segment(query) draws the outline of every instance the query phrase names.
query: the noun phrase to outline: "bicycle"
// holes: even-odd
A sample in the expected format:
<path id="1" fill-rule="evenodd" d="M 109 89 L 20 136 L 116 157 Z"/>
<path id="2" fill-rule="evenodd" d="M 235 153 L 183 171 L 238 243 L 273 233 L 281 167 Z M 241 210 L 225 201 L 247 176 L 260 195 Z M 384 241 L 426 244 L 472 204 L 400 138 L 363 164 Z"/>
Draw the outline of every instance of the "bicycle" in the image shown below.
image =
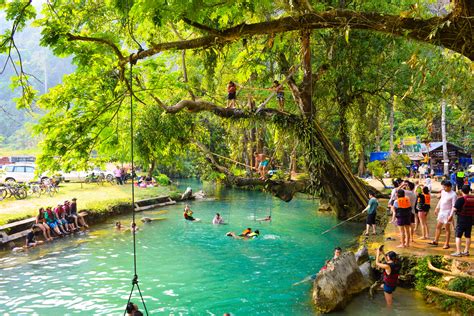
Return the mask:
<path id="1" fill-rule="evenodd" d="M 28 191 L 27 189 L 28 195 L 38 197 L 38 198 L 41 197 L 42 191 L 41 193 L 41 188 L 40 183 L 36 182 L 32 182 L 28 184 Z"/>
<path id="2" fill-rule="evenodd" d="M 6 196 L 4 192 L 4 198 L 14 197 L 18 200 L 22 199 L 26 199 L 26 198 L 28 194 L 25 186 L 23 185 L 17 185 L 19 184 L 13 185 L 7 184 L 3 186 L 6 193 Z"/>

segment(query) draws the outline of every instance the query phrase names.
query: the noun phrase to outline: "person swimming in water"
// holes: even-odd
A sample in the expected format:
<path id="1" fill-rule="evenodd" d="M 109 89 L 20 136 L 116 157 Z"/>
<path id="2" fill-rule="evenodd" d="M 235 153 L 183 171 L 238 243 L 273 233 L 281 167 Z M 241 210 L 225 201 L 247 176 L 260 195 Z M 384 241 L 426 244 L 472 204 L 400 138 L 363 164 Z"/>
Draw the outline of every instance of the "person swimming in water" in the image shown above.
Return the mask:
<path id="1" fill-rule="evenodd" d="M 216 225 L 219 224 L 224 224 L 224 220 L 223 219 L 219 213 L 216 213 L 215 217 L 213 219 L 212 224 Z"/>
<path id="2" fill-rule="evenodd" d="M 193 213 L 190 208 L 189 205 L 186 205 L 184 209 L 184 211 L 183 215 L 185 219 L 186 220 L 190 221 L 194 221 L 196 220 L 193 216 L 192 217 Z"/>
<path id="3" fill-rule="evenodd" d="M 123 226 L 120 221 L 117 221 L 115 224 L 115 228 L 116 230 L 120 230 L 124 227 Z"/>
<path id="4" fill-rule="evenodd" d="M 243 237 L 248 237 L 246 236 L 252 232 L 252 229 L 251 228 L 247 228 L 238 236 Z"/>
<path id="5" fill-rule="evenodd" d="M 271 219 L 272 221 L 271 216 L 267 216 L 263 218 L 256 219 L 256 221 L 271 221 Z"/>
<path id="6" fill-rule="evenodd" d="M 234 232 L 230 232 L 226 233 L 226 236 L 235 238 L 236 239 L 252 239 L 257 238 L 260 234 L 259 230 L 258 229 L 253 232 L 252 232 L 251 228 L 248 228 L 244 230 L 242 234 L 238 235 L 237 236 Z"/>

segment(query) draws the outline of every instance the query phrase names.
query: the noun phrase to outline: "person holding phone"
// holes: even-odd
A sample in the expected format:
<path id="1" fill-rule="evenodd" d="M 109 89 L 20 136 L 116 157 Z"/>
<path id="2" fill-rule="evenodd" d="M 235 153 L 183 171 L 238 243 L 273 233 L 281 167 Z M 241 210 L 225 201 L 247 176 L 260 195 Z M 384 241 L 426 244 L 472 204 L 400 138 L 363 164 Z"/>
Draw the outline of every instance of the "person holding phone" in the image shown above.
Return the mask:
<path id="1" fill-rule="evenodd" d="M 391 306 L 393 301 L 393 294 L 392 294 L 395 290 L 398 283 L 398 279 L 401 266 L 398 259 L 398 255 L 394 251 L 390 251 L 385 254 L 384 251 L 384 244 L 377 249 L 376 260 L 376 266 L 383 269 L 383 283 L 382 287 L 384 291 L 385 301 L 386 299 L 387 306 Z M 380 253 L 384 256 L 385 260 L 385 264 L 380 262 Z"/>

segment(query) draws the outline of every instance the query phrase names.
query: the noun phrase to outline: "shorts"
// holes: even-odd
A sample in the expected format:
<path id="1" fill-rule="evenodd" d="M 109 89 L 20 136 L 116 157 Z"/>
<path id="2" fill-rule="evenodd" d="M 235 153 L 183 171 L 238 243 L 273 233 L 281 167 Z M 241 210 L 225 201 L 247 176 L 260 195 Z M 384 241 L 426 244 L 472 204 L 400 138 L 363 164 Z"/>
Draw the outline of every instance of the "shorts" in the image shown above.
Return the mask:
<path id="1" fill-rule="evenodd" d="M 426 204 L 422 207 L 424 208 L 420 211 L 423 212 L 429 212 L 430 208 L 430 205 L 426 205 Z"/>
<path id="2" fill-rule="evenodd" d="M 444 224 L 447 224 L 448 222 L 450 211 L 451 210 L 440 210 L 437 217 L 437 221 Z"/>
<path id="3" fill-rule="evenodd" d="M 386 293 L 390 294 L 394 292 L 396 288 L 396 286 L 390 286 L 384 283 L 383 288 L 385 293 Z"/>
<path id="4" fill-rule="evenodd" d="M 48 223 L 49 227 L 54 230 L 54 228 L 58 227 L 57 226 L 57 223 L 55 222 L 51 222 L 53 223 Z"/>
<path id="5" fill-rule="evenodd" d="M 266 167 L 268 165 L 269 161 L 267 160 L 260 162 L 260 164 L 259 165 L 263 167 Z"/>
<path id="6" fill-rule="evenodd" d="M 236 98 L 236 92 L 232 92 L 234 93 L 228 93 L 228 100 L 235 100 Z"/>
<path id="7" fill-rule="evenodd" d="M 371 214 L 368 214 L 367 217 L 366 224 L 369 225 L 375 225 L 376 221 L 376 212 L 375 212 Z"/>
<path id="8" fill-rule="evenodd" d="M 465 238 L 471 238 L 472 227 L 472 223 L 473 221 L 471 216 L 466 216 L 458 215 L 456 229 L 455 234 L 456 232 L 456 238 L 462 238 L 462 237 L 464 233 Z"/>
<path id="9" fill-rule="evenodd" d="M 277 100 L 284 100 L 284 93 L 282 92 L 278 92 L 276 96 Z"/>
<path id="10" fill-rule="evenodd" d="M 410 217 L 410 221 L 412 224 L 415 223 L 415 214 L 413 213 L 411 213 Z"/>
<path id="11" fill-rule="evenodd" d="M 59 220 L 62 224 L 63 225 L 67 225 L 68 223 L 69 222 L 65 219 L 61 219 Z"/>
<path id="12" fill-rule="evenodd" d="M 409 215 L 407 216 L 405 216 L 397 217 L 397 226 L 407 226 L 411 225 L 411 216 Z"/>

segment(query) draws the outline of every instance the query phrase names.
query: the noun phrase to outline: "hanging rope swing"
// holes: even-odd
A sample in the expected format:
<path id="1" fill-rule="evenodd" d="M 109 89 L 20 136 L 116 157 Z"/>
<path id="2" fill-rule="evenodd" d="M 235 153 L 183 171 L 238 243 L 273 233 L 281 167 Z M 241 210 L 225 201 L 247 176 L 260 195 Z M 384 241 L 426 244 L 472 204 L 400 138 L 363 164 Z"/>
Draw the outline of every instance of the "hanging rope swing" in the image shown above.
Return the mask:
<path id="1" fill-rule="evenodd" d="M 123 315 L 125 316 L 131 302 L 132 295 L 136 286 L 146 315 L 148 315 L 148 311 L 141 291 L 138 283 L 137 264 L 136 241 L 136 235 L 135 230 L 136 226 L 135 217 L 135 199 L 134 180 L 133 175 L 135 170 L 134 165 L 134 158 L 133 121 L 133 65 L 137 64 L 132 58 L 133 54 L 131 54 L 129 58 L 130 68 L 130 80 L 129 84 L 130 100 L 130 134 L 131 156 L 131 164 L 132 182 L 131 180 L 132 198 L 131 204 L 132 208 L 132 225 L 133 247 L 133 261 L 134 273 L 132 281 L 132 287 L 129 296 L 127 304 Z M 139 52 L 142 50 L 140 46 Z"/>

